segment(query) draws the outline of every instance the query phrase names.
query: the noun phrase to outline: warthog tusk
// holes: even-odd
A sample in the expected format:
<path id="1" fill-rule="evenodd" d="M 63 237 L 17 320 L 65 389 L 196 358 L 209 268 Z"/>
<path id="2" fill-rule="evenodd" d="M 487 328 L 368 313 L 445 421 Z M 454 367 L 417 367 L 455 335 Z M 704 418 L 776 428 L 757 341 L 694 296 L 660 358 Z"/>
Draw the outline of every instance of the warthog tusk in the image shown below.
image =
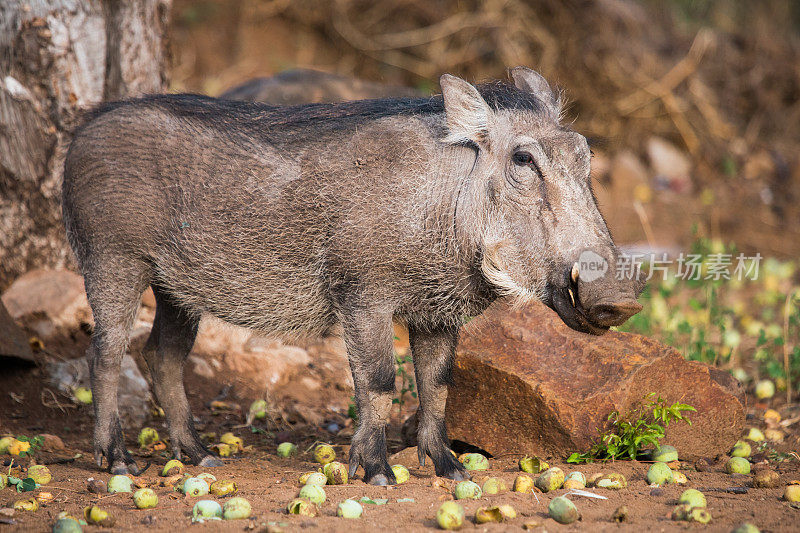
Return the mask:
<path id="1" fill-rule="evenodd" d="M 573 283 L 577 283 L 579 276 L 579 267 L 577 262 L 573 264 L 571 271 L 571 279 Z"/>
<path id="2" fill-rule="evenodd" d="M 568 292 L 570 297 L 572 306 L 575 307 L 576 305 L 575 298 L 572 289 L 569 289 L 568 287 Z"/>

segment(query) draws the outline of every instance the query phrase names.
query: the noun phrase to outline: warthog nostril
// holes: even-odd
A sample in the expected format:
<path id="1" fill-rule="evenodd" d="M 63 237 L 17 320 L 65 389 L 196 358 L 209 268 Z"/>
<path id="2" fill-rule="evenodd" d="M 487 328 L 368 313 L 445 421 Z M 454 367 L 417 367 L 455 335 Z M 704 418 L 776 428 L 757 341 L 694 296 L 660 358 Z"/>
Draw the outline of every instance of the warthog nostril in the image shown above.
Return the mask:
<path id="1" fill-rule="evenodd" d="M 639 312 L 642 308 L 641 304 L 634 300 L 624 300 L 620 301 L 596 304 L 589 309 L 587 313 L 591 320 L 597 325 L 608 327 L 621 325 L 632 316 Z"/>

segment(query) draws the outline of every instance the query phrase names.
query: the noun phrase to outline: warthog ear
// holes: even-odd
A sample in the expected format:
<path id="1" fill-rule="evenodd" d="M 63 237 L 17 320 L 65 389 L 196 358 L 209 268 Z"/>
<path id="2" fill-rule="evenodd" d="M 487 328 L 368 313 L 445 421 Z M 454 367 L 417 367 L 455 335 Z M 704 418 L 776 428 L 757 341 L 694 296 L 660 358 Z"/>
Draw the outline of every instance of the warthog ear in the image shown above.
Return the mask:
<path id="1" fill-rule="evenodd" d="M 466 141 L 471 141 L 480 145 L 488 142 L 491 110 L 474 86 L 459 78 L 445 73 L 439 78 L 443 94 L 448 134 L 444 141 L 450 143 L 460 143 Z"/>
<path id="2" fill-rule="evenodd" d="M 519 66 L 509 70 L 509 74 L 517 88 L 530 93 L 537 97 L 546 107 L 549 112 L 556 118 L 560 117 L 562 103 L 558 94 L 554 92 L 545 78 L 535 71 L 523 66 Z"/>

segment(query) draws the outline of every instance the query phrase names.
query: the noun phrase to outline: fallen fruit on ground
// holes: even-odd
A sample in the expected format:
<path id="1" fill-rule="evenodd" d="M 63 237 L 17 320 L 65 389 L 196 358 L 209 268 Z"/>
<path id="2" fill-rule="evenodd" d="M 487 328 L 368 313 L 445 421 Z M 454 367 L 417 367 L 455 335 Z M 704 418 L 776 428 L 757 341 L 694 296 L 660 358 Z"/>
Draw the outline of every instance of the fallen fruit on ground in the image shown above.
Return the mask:
<path id="1" fill-rule="evenodd" d="M 332 446 L 325 444 L 317 445 L 314 451 L 314 460 L 319 463 L 324 465 L 331 462 L 335 460 L 336 456 L 335 451 Z"/>
<path id="2" fill-rule="evenodd" d="M 340 503 L 337 508 L 337 516 L 344 518 L 356 519 L 361 517 L 363 513 L 363 509 L 360 503 L 351 499 L 347 499 Z"/>
<path id="3" fill-rule="evenodd" d="M 769 428 L 763 431 L 766 440 L 773 442 L 780 443 L 784 441 L 785 436 L 783 432 L 777 429 Z"/>
<path id="4" fill-rule="evenodd" d="M 324 465 L 323 472 L 326 477 L 327 483 L 329 485 L 337 485 L 346 484 L 348 481 L 348 466 L 338 461 L 334 461 Z"/>
<path id="5" fill-rule="evenodd" d="M 462 455 L 458 458 L 467 470 L 487 470 L 489 466 L 488 458 L 479 453 L 467 453 Z"/>
<path id="6" fill-rule="evenodd" d="M 133 486 L 133 482 L 131 478 L 125 475 L 113 475 L 109 480 L 107 484 L 107 489 L 108 493 L 132 492 Z"/>
<path id="7" fill-rule="evenodd" d="M 399 464 L 390 466 L 395 476 L 397 484 L 401 484 L 407 482 L 410 478 L 410 474 L 407 468 Z"/>
<path id="8" fill-rule="evenodd" d="M 297 446 L 290 442 L 284 442 L 279 444 L 277 448 L 277 452 L 278 456 L 286 458 L 295 455 L 297 452 Z"/>
<path id="9" fill-rule="evenodd" d="M 437 511 L 436 516 L 437 523 L 441 529 L 448 530 L 454 530 L 458 529 L 462 526 L 464 519 L 464 510 L 462 506 L 454 501 L 446 501 L 441 505 Z"/>
<path id="10" fill-rule="evenodd" d="M 60 518 L 55 521 L 52 529 L 52 533 L 82 533 L 82 529 L 79 523 L 75 519 L 71 518 Z"/>
<path id="11" fill-rule="evenodd" d="M 302 487 L 299 493 L 299 497 L 307 499 L 313 503 L 320 505 L 326 501 L 326 495 L 324 490 L 321 486 L 308 484 Z"/>
<path id="12" fill-rule="evenodd" d="M 327 478 L 324 473 L 320 472 L 308 472 L 301 475 L 299 479 L 299 484 L 302 486 L 309 484 L 322 486 L 327 484 Z"/>
<path id="13" fill-rule="evenodd" d="M 744 438 L 753 442 L 761 442 L 765 440 L 765 435 L 759 428 L 750 427 L 747 434 Z"/>
<path id="14" fill-rule="evenodd" d="M 507 488 L 505 484 L 502 480 L 498 478 L 493 477 L 487 479 L 483 484 L 482 489 L 483 493 L 492 495 L 507 491 Z"/>
<path id="15" fill-rule="evenodd" d="M 708 524 L 712 519 L 712 515 L 707 509 L 703 508 L 692 508 L 689 512 L 686 520 L 690 522 L 695 522 L 703 524 Z"/>
<path id="16" fill-rule="evenodd" d="M 29 468 L 27 473 L 30 478 L 34 479 L 35 482 L 41 485 L 45 485 L 52 480 L 52 476 L 50 471 L 47 466 L 41 465 L 34 465 Z"/>
<path id="17" fill-rule="evenodd" d="M 794 484 L 789 484 L 785 489 L 783 499 L 789 502 L 800 502 L 800 485 Z"/>
<path id="18" fill-rule="evenodd" d="M 576 521 L 580 518 L 580 514 L 577 508 L 571 500 L 563 496 L 559 496 L 552 499 L 548 507 L 548 515 L 561 524 L 569 524 Z"/>
<path id="19" fill-rule="evenodd" d="M 646 477 L 648 484 L 653 485 L 662 485 L 674 482 L 673 481 L 673 472 L 665 462 L 657 462 L 652 464 L 648 470 Z"/>
<path id="20" fill-rule="evenodd" d="M 774 383 L 770 380 L 765 379 L 758 382 L 755 387 L 755 393 L 757 398 L 763 400 L 768 399 L 773 397 L 775 393 L 775 387 Z"/>
<path id="21" fill-rule="evenodd" d="M 249 501 L 240 497 L 235 497 L 225 502 L 223 509 L 223 518 L 226 520 L 230 520 L 245 519 L 250 517 L 252 510 Z"/>
<path id="22" fill-rule="evenodd" d="M 190 477 L 183 482 L 182 492 L 188 496 L 197 497 L 209 494 L 209 485 L 205 480 L 197 477 Z"/>
<path id="23" fill-rule="evenodd" d="M 76 402 L 84 405 L 88 405 L 92 404 L 92 391 L 84 387 L 77 387 L 73 392 L 73 397 Z"/>
<path id="24" fill-rule="evenodd" d="M 524 493 L 531 492 L 535 484 L 533 479 L 529 476 L 523 474 L 519 474 L 515 479 L 513 487 L 513 491 L 518 492 Z"/>
<path id="25" fill-rule="evenodd" d="M 745 442 L 740 440 L 734 445 L 731 451 L 730 455 L 733 457 L 740 457 L 745 458 L 750 457 L 751 453 L 751 448 L 749 444 Z"/>
<path id="26" fill-rule="evenodd" d="M 627 487 L 627 481 L 623 474 L 616 473 L 611 473 L 607 474 L 604 474 L 595 480 L 595 487 L 617 490 Z"/>
<path id="27" fill-rule="evenodd" d="M 14 437 L 7 436 L 0 438 L 0 454 L 4 454 L 8 453 L 9 448 L 16 440 Z"/>
<path id="28" fill-rule="evenodd" d="M 725 467 L 725 471 L 730 474 L 746 474 L 750 473 L 751 467 L 750 463 L 747 459 L 740 457 L 731 457 L 727 462 Z"/>
<path id="29" fill-rule="evenodd" d="M 35 497 L 38 502 L 43 505 L 45 505 L 51 502 L 54 498 L 53 494 L 50 492 L 39 492 Z"/>
<path id="30" fill-rule="evenodd" d="M 731 533 L 760 533 L 759 528 L 752 524 L 747 522 L 741 524 L 734 529 Z"/>
<path id="31" fill-rule="evenodd" d="M 230 457 L 235 451 L 235 447 L 225 443 L 217 443 L 211 446 L 210 445 L 210 450 L 217 454 L 220 457 Z"/>
<path id="32" fill-rule="evenodd" d="M 201 473 L 194 477 L 205 480 L 210 486 L 215 480 L 216 482 L 216 478 L 217 477 L 212 474 L 204 472 L 205 473 Z"/>
<path id="33" fill-rule="evenodd" d="M 564 481 L 565 477 L 564 472 L 558 467 L 552 467 L 543 472 L 535 481 L 535 486 L 545 493 L 560 488 Z"/>
<path id="34" fill-rule="evenodd" d="M 469 481 L 462 481 L 457 483 L 454 490 L 454 495 L 455 499 L 479 499 L 482 495 L 482 489 L 475 482 Z"/>
<path id="35" fill-rule="evenodd" d="M 249 409 L 249 413 L 252 419 L 265 419 L 267 412 L 267 402 L 262 399 L 253 401 Z"/>
<path id="36" fill-rule="evenodd" d="M 753 479 L 753 486 L 759 488 L 777 488 L 780 484 L 780 476 L 776 471 L 769 469 L 764 469 L 756 472 Z"/>
<path id="37" fill-rule="evenodd" d="M 685 485 L 688 481 L 688 479 L 686 475 L 681 472 L 676 470 L 677 471 L 673 471 L 673 477 L 672 482 L 676 484 L 683 485 Z"/>
<path id="38" fill-rule="evenodd" d="M 7 453 L 13 456 L 19 456 L 28 453 L 30 450 L 31 446 L 30 442 L 17 440 L 15 438 L 10 444 L 7 449 Z"/>
<path id="39" fill-rule="evenodd" d="M 288 513 L 302 516 L 313 517 L 318 515 L 318 506 L 312 502 L 304 498 L 296 498 L 287 505 Z"/>
<path id="40" fill-rule="evenodd" d="M 176 475 L 182 474 L 184 470 L 184 465 L 180 461 L 176 459 L 172 459 L 167 462 L 163 468 L 160 475 L 163 477 L 168 477 Z"/>
<path id="41" fill-rule="evenodd" d="M 215 496 L 227 496 L 236 493 L 238 489 L 236 482 L 229 480 L 219 480 L 212 483 L 209 488 L 209 493 Z"/>
<path id="42" fill-rule="evenodd" d="M 115 520 L 107 511 L 94 505 L 91 505 L 84 508 L 84 517 L 87 523 L 104 527 L 113 527 Z"/>
<path id="43" fill-rule="evenodd" d="M 223 434 L 220 438 L 220 443 L 225 444 L 231 447 L 233 453 L 237 453 L 242 451 L 244 447 L 243 440 L 239 437 L 235 436 L 232 432 L 228 432 Z"/>
<path id="44" fill-rule="evenodd" d="M 152 489 L 148 488 L 139 488 L 133 495 L 134 505 L 140 509 L 147 509 L 156 507 L 158 503 L 158 497 Z"/>
<path id="45" fill-rule="evenodd" d="M 194 506 L 192 510 L 192 522 L 202 522 L 206 520 L 221 520 L 223 516 L 223 512 L 222 508 L 218 502 L 211 500 L 199 500 Z"/>
<path id="46" fill-rule="evenodd" d="M 502 505 L 487 507 L 479 507 L 476 511 L 475 516 L 475 520 L 478 524 L 490 522 L 505 522 L 516 518 L 517 514 L 513 507 L 507 504 Z"/>
<path id="47" fill-rule="evenodd" d="M 20 511 L 36 512 L 39 508 L 39 504 L 35 498 L 29 498 L 25 499 L 16 500 L 13 504 L 13 509 Z"/>
<path id="48" fill-rule="evenodd" d="M 681 495 L 679 499 L 679 503 L 683 504 L 687 504 L 691 507 L 706 507 L 707 503 L 706 499 L 702 492 L 696 489 L 686 489 Z"/>
<path id="49" fill-rule="evenodd" d="M 549 469 L 549 464 L 536 456 L 526 456 L 519 460 L 519 467 L 521 471 L 534 474 L 538 474 L 543 471 Z"/>
<path id="50" fill-rule="evenodd" d="M 628 521 L 628 517 L 629 513 L 628 509 L 624 504 L 615 510 L 611 517 L 612 521 L 621 523 Z"/>
<path id="51" fill-rule="evenodd" d="M 568 489 L 582 489 L 586 487 L 587 481 L 585 476 L 582 472 L 574 471 L 567 475 L 562 486 L 563 488 Z"/>
<path id="52" fill-rule="evenodd" d="M 654 450 L 651 454 L 651 460 L 659 462 L 668 463 L 679 459 L 678 451 L 674 446 L 664 445 L 659 448 Z"/>
<path id="53" fill-rule="evenodd" d="M 138 443 L 141 448 L 145 448 L 154 444 L 159 440 L 159 435 L 156 429 L 149 427 L 145 427 L 141 429 L 137 438 Z"/>

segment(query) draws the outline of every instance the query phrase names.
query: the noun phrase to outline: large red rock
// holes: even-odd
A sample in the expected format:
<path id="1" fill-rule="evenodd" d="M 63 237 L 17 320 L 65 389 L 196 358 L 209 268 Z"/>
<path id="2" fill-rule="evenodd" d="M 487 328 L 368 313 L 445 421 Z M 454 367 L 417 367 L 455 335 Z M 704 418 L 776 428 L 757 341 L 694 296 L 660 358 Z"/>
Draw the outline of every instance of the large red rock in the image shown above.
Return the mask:
<path id="1" fill-rule="evenodd" d="M 450 437 L 479 447 L 494 455 L 512 452 L 564 457 L 575 451 L 587 451 L 598 438 L 598 430 L 606 427 L 608 414 L 615 409 L 624 413 L 640 403 L 647 394 L 655 392 L 670 403 L 679 401 L 697 407 L 697 413 L 691 413 L 692 425 L 676 423 L 669 425 L 664 443 L 675 445 L 684 459 L 721 454 L 730 449 L 742 432 L 745 413 L 743 392 L 737 381 L 724 372 L 704 364 L 685 360 L 675 349 L 643 336 L 614 332 L 598 337 L 571 330 L 551 311 L 539 303 L 518 309 L 497 305 L 489 309 L 475 326 L 466 328 L 459 344 L 454 372 L 454 383 L 450 388 L 446 411 Z"/>

